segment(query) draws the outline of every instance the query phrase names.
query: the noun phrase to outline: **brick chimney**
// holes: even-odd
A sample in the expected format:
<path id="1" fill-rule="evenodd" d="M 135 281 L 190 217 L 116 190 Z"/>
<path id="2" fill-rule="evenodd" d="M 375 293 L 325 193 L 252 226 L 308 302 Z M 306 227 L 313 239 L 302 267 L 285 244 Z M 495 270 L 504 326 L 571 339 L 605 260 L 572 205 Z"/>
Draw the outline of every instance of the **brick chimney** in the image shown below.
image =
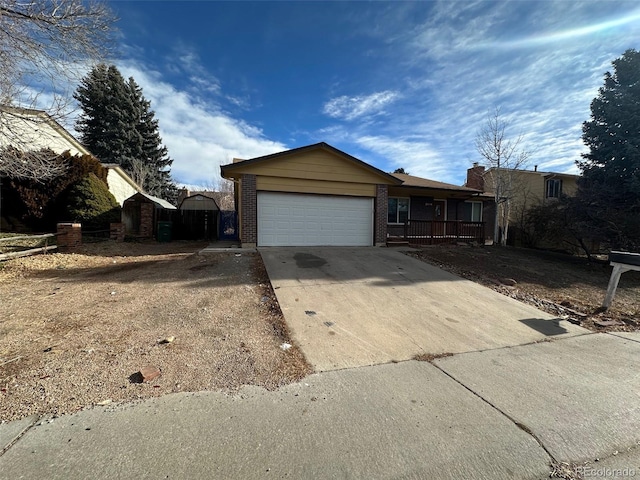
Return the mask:
<path id="1" fill-rule="evenodd" d="M 188 189 L 184 188 L 179 190 L 178 191 L 178 197 L 177 201 L 178 205 L 186 198 L 190 196 L 190 192 Z"/>
<path id="2" fill-rule="evenodd" d="M 469 188 L 485 191 L 484 179 L 483 175 L 485 171 L 485 167 L 478 164 L 478 162 L 474 162 L 472 168 L 467 169 L 467 178 L 465 186 Z"/>

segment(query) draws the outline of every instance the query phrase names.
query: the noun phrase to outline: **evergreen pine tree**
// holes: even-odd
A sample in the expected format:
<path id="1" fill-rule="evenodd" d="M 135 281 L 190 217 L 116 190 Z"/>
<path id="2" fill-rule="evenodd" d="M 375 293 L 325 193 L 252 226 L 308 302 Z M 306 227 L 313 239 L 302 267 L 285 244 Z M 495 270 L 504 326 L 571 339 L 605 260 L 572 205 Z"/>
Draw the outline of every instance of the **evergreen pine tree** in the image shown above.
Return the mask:
<path id="1" fill-rule="evenodd" d="M 172 161 L 159 135 L 158 121 L 150 107 L 150 102 L 143 97 L 142 90 L 132 77 L 127 82 L 115 66 L 107 66 L 102 64 L 97 66 L 83 79 L 74 96 L 82 108 L 83 112 L 76 125 L 76 129 L 80 132 L 82 141 L 92 153 L 105 163 L 114 163 L 119 165 L 148 193 L 170 200 L 174 200 L 177 190 L 170 177 L 170 168 Z"/>
<path id="2" fill-rule="evenodd" d="M 583 140 L 590 150 L 578 164 L 583 175 L 579 183 L 578 198 L 597 233 L 601 234 L 613 248 L 640 248 L 640 52 L 630 49 L 612 63 L 615 71 L 606 73 L 598 95 L 591 103 L 591 119 L 583 124 Z"/>

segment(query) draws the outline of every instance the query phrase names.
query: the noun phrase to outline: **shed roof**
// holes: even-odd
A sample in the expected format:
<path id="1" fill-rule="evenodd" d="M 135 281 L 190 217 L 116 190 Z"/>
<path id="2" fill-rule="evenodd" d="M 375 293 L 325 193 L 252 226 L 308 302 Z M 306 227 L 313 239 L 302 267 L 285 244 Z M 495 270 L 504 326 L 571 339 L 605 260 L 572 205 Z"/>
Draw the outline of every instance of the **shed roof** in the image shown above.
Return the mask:
<path id="1" fill-rule="evenodd" d="M 169 210 L 177 210 L 177 208 L 166 200 L 142 192 L 138 192 L 125 200 L 125 203 L 130 201 L 134 199 L 139 196 L 141 196 L 155 204 L 156 208 L 161 208 Z"/>

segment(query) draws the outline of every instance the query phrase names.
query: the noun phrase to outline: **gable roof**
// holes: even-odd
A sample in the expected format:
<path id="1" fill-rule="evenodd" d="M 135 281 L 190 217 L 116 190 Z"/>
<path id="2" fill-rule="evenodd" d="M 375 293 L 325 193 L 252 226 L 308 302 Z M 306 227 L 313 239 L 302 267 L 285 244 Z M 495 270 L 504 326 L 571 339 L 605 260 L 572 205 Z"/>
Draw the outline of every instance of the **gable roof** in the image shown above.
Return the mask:
<path id="1" fill-rule="evenodd" d="M 466 192 L 471 194 L 478 193 L 483 193 L 479 190 L 463 186 L 455 185 L 428 179 L 400 173 L 394 173 L 392 175 L 402 181 L 402 187 L 410 187 L 425 188 L 441 190 L 447 190 L 461 192 Z"/>
<path id="2" fill-rule="evenodd" d="M 385 179 L 390 184 L 397 185 L 401 183 L 401 180 L 361 160 L 338 149 L 324 142 L 296 148 L 268 155 L 245 160 L 241 160 L 227 165 L 221 165 L 221 173 L 224 178 L 231 176 L 234 171 L 247 166 L 263 163 L 276 159 L 284 158 L 298 154 L 308 152 L 314 150 L 324 150 L 334 154 L 367 170 Z"/>
<path id="3" fill-rule="evenodd" d="M 92 155 L 89 151 L 64 128 L 45 111 L 25 108 L 0 105 L 0 115 L 4 118 L 0 125 L 0 144 L 12 145 L 19 149 L 20 145 L 13 144 L 18 138 L 24 136 L 24 142 L 33 146 L 33 150 L 39 150 L 43 148 L 48 148 L 59 154 L 69 150 L 71 154 Z M 5 128 L 16 130 L 10 133 L 1 132 Z"/>
<path id="4" fill-rule="evenodd" d="M 191 194 L 180 201 L 178 208 L 182 209 L 184 202 L 190 199 L 196 199 L 198 198 L 211 200 L 217 209 L 220 210 L 220 207 L 215 197 L 209 194 L 205 194 L 205 192 L 195 192 L 190 192 Z M 207 193 L 214 193 L 212 192 L 206 192 Z"/>
<path id="5" fill-rule="evenodd" d="M 112 163 L 102 163 L 102 166 L 106 168 L 115 172 L 123 179 L 133 188 L 138 191 L 142 191 L 142 188 L 124 171 L 120 165 Z"/>

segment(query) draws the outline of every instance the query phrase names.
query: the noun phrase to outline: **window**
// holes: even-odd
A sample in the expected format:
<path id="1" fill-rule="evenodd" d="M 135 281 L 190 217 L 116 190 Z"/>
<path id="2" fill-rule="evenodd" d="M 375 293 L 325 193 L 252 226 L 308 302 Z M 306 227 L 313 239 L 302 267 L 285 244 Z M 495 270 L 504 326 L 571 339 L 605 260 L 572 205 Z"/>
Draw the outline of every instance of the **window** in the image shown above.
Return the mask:
<path id="1" fill-rule="evenodd" d="M 562 191 L 562 180 L 558 179 L 548 179 L 546 182 L 546 198 L 559 198 Z"/>
<path id="2" fill-rule="evenodd" d="M 408 220 L 409 216 L 409 198 L 398 198 L 390 197 L 388 200 L 388 223 L 403 223 Z"/>
<path id="3" fill-rule="evenodd" d="M 467 201 L 463 204 L 462 211 L 462 220 L 472 222 L 482 222 L 483 202 L 479 201 Z"/>

